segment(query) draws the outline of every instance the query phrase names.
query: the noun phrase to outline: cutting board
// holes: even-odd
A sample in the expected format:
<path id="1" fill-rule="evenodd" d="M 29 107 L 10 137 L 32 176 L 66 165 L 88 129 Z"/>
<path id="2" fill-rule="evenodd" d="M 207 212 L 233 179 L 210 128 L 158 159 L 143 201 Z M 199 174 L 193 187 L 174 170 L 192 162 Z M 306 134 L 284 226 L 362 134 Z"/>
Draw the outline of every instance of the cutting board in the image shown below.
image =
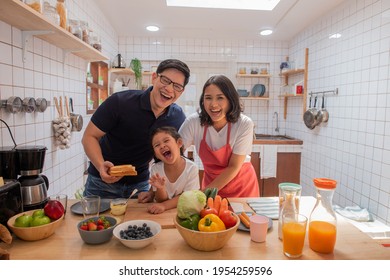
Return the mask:
<path id="1" fill-rule="evenodd" d="M 129 200 L 125 215 L 124 216 L 124 221 L 133 220 L 151 220 L 156 222 L 160 224 L 163 229 L 170 228 L 175 228 L 174 219 L 177 213 L 177 209 L 176 208 L 168 210 L 160 214 L 151 214 L 147 211 L 147 207 L 152 203 L 139 203 L 135 200 Z"/>

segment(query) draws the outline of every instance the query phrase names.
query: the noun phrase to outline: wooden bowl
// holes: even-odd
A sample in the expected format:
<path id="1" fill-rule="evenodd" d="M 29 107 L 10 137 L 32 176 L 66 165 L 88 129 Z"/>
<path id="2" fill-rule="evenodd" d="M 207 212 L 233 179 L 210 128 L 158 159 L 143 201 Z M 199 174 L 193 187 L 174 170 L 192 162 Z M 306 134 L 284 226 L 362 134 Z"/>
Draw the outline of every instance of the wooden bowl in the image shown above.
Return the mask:
<path id="1" fill-rule="evenodd" d="M 35 210 L 30 210 L 16 215 L 10 218 L 7 223 L 8 226 L 15 235 L 19 238 L 26 241 L 35 241 L 39 240 L 44 239 L 52 235 L 55 231 L 61 224 L 63 221 L 64 215 L 60 218 L 48 224 L 40 226 L 32 227 L 14 227 L 15 219 L 24 214 L 32 215 Z"/>
<path id="2" fill-rule="evenodd" d="M 205 251 L 214 251 L 222 248 L 229 240 L 233 236 L 237 229 L 240 223 L 239 217 L 234 213 L 233 213 L 237 220 L 236 225 L 228 229 L 223 231 L 213 232 L 203 232 L 191 230 L 186 228 L 182 226 L 178 223 L 178 217 L 174 218 L 174 223 L 176 227 L 180 234 L 189 246 L 196 250 Z"/>

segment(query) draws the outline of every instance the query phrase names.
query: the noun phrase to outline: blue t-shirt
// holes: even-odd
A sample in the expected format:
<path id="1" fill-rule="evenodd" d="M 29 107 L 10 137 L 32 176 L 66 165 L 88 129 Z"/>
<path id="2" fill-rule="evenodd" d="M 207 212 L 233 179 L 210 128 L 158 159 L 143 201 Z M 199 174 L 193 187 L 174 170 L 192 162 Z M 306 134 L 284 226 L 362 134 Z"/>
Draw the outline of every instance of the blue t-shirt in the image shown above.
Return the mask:
<path id="1" fill-rule="evenodd" d="M 112 162 L 114 165 L 131 164 L 136 168 L 138 175 L 123 177 L 120 182 L 132 184 L 147 180 L 149 179 L 149 163 L 153 156 L 153 151 L 150 142 L 150 134 L 155 128 L 163 126 L 173 126 L 178 130 L 185 119 L 185 115 L 181 107 L 174 103 L 168 107 L 166 111 L 156 119 L 151 107 L 150 100 L 150 94 L 152 86 L 145 91 L 135 90 L 129 90 L 113 94 L 101 104 L 92 116 L 91 121 L 101 130 L 106 133 L 100 140 L 100 145 L 104 160 Z M 91 162 L 88 172 L 95 176 L 100 177 L 99 173 Z"/>

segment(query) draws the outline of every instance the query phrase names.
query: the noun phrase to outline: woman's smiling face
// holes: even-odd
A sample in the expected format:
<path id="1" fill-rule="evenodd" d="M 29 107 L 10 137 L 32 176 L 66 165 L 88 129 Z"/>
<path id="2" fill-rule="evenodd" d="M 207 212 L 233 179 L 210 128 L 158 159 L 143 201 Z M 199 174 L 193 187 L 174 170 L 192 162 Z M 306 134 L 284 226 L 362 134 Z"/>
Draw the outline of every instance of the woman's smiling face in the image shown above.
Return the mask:
<path id="1" fill-rule="evenodd" d="M 214 128 L 218 130 L 222 128 L 227 122 L 226 115 L 230 108 L 230 104 L 227 98 L 219 88 L 216 85 L 212 84 L 205 89 L 204 96 L 204 107 L 207 113 L 211 119 L 213 123 Z"/>

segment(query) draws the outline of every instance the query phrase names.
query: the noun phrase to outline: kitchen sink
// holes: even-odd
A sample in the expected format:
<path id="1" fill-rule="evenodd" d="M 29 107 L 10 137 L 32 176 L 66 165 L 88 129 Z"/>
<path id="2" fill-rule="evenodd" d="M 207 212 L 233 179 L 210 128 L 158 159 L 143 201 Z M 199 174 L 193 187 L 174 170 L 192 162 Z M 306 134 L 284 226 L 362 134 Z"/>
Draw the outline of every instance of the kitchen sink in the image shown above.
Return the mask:
<path id="1" fill-rule="evenodd" d="M 279 135 L 259 134 L 255 134 L 253 143 L 256 144 L 297 144 L 299 145 L 303 144 L 303 141 L 286 135 Z"/>

